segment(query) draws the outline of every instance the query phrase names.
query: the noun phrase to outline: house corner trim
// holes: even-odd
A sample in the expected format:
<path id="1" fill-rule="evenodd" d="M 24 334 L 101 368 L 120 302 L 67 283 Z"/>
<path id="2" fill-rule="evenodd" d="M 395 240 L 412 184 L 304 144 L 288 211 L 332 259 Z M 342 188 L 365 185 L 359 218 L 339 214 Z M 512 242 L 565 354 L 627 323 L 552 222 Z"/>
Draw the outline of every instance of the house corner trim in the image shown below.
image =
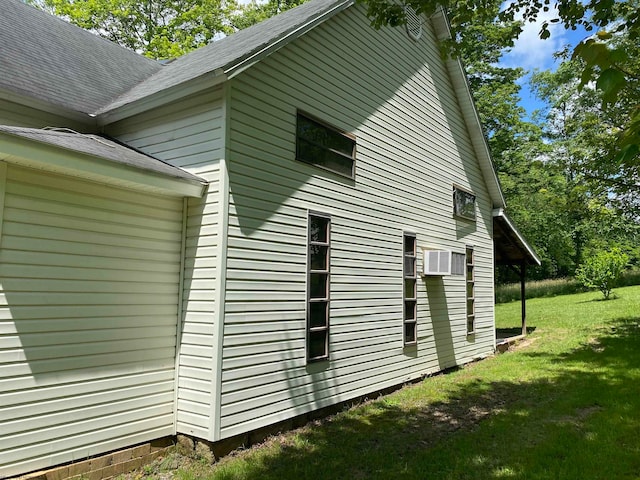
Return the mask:
<path id="1" fill-rule="evenodd" d="M 224 330 L 226 299 L 226 281 L 227 259 L 228 229 L 229 201 L 229 177 L 228 168 L 230 125 L 230 103 L 231 91 L 230 82 L 226 82 L 223 87 L 223 110 L 222 126 L 224 134 L 223 156 L 220 160 L 219 185 L 219 199 L 220 203 L 218 229 L 219 248 L 216 267 L 216 291 L 214 319 L 213 356 L 212 410 L 209 441 L 218 441 L 221 437 L 221 396 Z"/>
<path id="2" fill-rule="evenodd" d="M 183 198 L 181 250 L 180 257 L 180 267 L 178 291 L 178 297 L 176 331 L 175 362 L 174 379 L 174 435 L 177 435 L 178 415 L 179 383 L 180 361 L 182 338 L 182 334 L 185 311 L 184 306 L 184 285 L 186 261 L 186 247 L 187 231 L 188 209 L 188 198 Z"/>
<path id="3" fill-rule="evenodd" d="M 4 161 L 0 161 L 0 244 L 2 240 L 3 223 L 4 213 L 4 208 L 6 192 L 7 165 Z"/>

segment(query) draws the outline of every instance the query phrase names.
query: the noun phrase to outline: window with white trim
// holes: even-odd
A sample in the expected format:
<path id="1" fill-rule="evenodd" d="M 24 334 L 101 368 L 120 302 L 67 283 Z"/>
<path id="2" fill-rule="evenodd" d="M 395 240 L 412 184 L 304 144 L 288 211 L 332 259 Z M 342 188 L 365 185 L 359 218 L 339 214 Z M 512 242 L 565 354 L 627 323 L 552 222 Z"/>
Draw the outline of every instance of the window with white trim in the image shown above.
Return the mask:
<path id="1" fill-rule="evenodd" d="M 466 247 L 466 307 L 467 329 L 467 334 L 471 334 L 475 333 L 475 256 L 473 247 Z"/>
<path id="2" fill-rule="evenodd" d="M 307 362 L 326 360 L 329 356 L 330 280 L 330 215 L 314 212 L 309 212 L 308 219 L 307 287 Z"/>
<path id="3" fill-rule="evenodd" d="M 417 266 L 416 243 L 416 235 L 411 233 L 403 233 L 403 337 L 404 345 L 414 345 L 417 341 Z"/>

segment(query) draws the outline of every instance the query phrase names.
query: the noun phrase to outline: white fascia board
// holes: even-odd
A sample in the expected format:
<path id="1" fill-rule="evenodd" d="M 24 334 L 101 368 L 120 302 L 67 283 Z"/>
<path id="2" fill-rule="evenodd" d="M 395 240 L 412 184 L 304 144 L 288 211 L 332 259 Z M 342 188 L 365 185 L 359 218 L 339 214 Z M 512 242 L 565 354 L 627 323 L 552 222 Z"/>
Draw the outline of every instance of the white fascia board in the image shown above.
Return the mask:
<path id="1" fill-rule="evenodd" d="M 530 256 L 537 264 L 537 265 L 541 265 L 541 261 L 534 250 L 528 243 L 522 234 L 518 230 L 515 225 L 507 215 L 503 208 L 497 208 L 493 210 L 492 215 L 494 217 L 498 217 L 502 218 L 509 228 L 515 234 L 519 241 L 526 250 Z"/>
<path id="2" fill-rule="evenodd" d="M 127 104 L 102 112 L 96 113 L 97 123 L 100 126 L 104 126 L 167 104 L 188 96 L 218 85 L 226 81 L 227 77 L 221 69 L 218 69 L 201 76 L 156 92 Z"/>
<path id="3" fill-rule="evenodd" d="M 206 185 L 199 181 L 167 176 L 102 159 L 102 158 L 10 135 L 0 133 L 0 161 L 25 167 L 57 173 L 124 188 L 172 196 L 187 197 L 202 197 Z"/>
<path id="4" fill-rule="evenodd" d="M 464 68 L 459 58 L 448 57 L 445 61 L 453 87 L 455 91 L 469 134 L 492 200 L 494 208 L 504 208 L 506 204 L 495 169 L 492 162 L 490 153 L 468 82 Z M 433 17 L 434 26 L 437 38 L 441 41 L 452 37 L 445 11 L 440 7 Z"/>

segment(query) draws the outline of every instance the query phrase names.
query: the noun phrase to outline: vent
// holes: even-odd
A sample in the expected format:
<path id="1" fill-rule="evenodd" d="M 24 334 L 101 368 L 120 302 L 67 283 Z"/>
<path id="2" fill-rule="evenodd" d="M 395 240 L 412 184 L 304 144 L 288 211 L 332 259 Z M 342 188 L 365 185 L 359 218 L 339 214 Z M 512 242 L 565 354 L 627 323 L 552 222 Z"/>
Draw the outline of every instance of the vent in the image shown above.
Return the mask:
<path id="1" fill-rule="evenodd" d="M 419 40 L 422 34 L 422 23 L 420 15 L 410 6 L 405 6 L 405 10 L 406 26 L 407 32 L 410 38 L 414 40 Z"/>
<path id="2" fill-rule="evenodd" d="M 451 275 L 452 259 L 452 252 L 444 250 L 424 250 L 423 265 L 423 274 L 426 275 L 438 276 Z"/>

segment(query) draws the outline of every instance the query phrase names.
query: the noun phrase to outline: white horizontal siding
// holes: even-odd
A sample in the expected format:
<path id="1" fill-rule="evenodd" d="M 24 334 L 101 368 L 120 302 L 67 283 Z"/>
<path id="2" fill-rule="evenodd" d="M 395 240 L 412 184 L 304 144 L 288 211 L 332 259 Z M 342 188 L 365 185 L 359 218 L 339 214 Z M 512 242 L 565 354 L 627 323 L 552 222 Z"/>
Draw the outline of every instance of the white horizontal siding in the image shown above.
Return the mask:
<path id="1" fill-rule="evenodd" d="M 218 237 L 219 169 L 217 164 L 206 167 L 207 172 L 203 175 L 209 182 L 208 191 L 202 199 L 192 199 L 188 200 L 187 217 L 185 263 L 182 312 L 182 334 L 179 350 L 177 424 L 178 432 L 209 439 L 211 435 L 213 403 L 215 399 L 213 391 L 213 372 L 215 355 L 214 346 L 214 322 L 216 287 L 216 259 L 218 255 Z"/>
<path id="2" fill-rule="evenodd" d="M 107 126 L 105 131 L 120 140 L 166 162 L 199 175 L 206 172 L 222 158 L 223 146 L 222 96 L 221 87 L 213 90 L 198 94 Z"/>
<path id="3" fill-rule="evenodd" d="M 483 356 L 493 351 L 493 278 L 490 199 L 443 62 L 428 24 L 421 42 L 410 41 L 403 29 L 371 29 L 362 7 L 357 6 L 339 14 L 232 80 L 229 158 L 230 205 L 221 405 L 222 437 L 230 436 Z M 418 248 L 447 248 L 463 253 L 466 244 L 474 245 L 476 256 L 477 335 L 466 338 L 465 277 L 418 279 L 418 347 L 402 349 L 402 231 L 416 232 Z M 307 209 L 331 213 L 331 312 L 330 361 L 321 365 L 305 365 L 306 237 Z M 295 161 L 295 121 L 298 108 L 357 136 L 356 180 L 351 181 Z M 475 223 L 457 220 L 452 215 L 452 184 L 468 187 L 477 195 L 479 216 Z"/>
<path id="4" fill-rule="evenodd" d="M 85 457 L 174 433 L 174 410 L 175 354 L 182 219 L 182 200 L 137 193 L 9 166 L 4 197 L 2 236 L 0 240 L 0 414 L 0 475 L 13 475 Z"/>
<path id="5" fill-rule="evenodd" d="M 0 125 L 8 125 L 32 128 L 57 127 L 71 128 L 79 132 L 87 133 L 95 131 L 95 125 L 90 124 L 95 122 L 87 116 L 87 124 L 71 120 L 55 114 L 29 107 L 4 99 L 0 99 Z"/>
<path id="6" fill-rule="evenodd" d="M 177 432 L 211 439 L 212 413 L 214 398 L 213 388 L 214 348 L 214 321 L 217 278 L 216 269 L 219 245 L 219 164 L 223 154 L 222 90 L 218 88 L 107 126 L 110 134 L 152 156 L 201 176 L 209 182 L 208 191 L 202 199 L 188 199 L 186 227 L 184 280 L 182 314 L 182 328 L 178 362 Z"/>

